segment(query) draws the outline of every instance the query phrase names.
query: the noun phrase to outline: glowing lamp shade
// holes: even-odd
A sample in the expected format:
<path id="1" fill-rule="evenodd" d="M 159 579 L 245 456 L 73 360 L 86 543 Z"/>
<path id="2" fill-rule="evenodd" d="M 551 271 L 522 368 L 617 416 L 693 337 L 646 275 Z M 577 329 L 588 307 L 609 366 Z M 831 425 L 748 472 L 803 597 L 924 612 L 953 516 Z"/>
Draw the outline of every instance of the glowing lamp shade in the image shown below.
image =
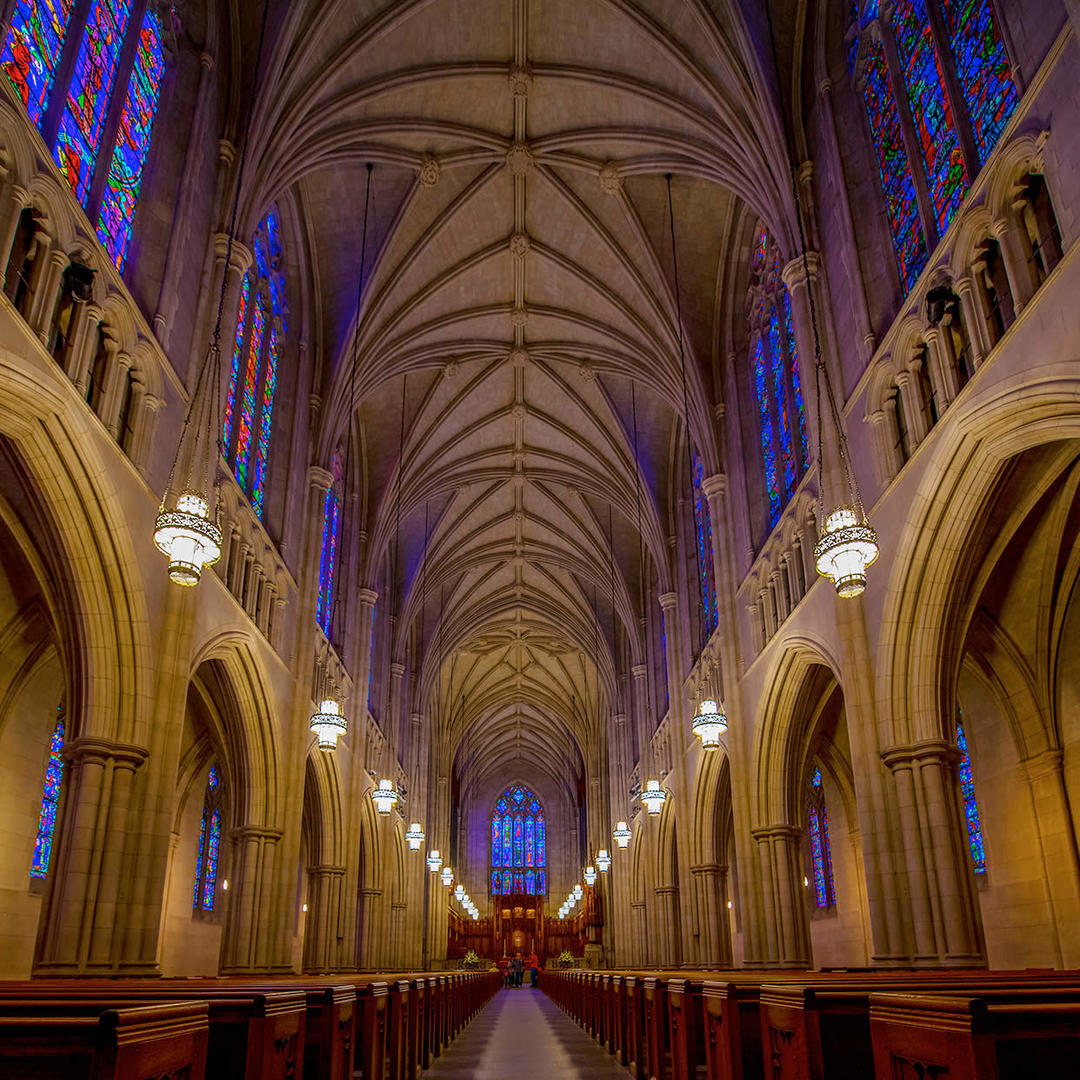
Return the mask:
<path id="1" fill-rule="evenodd" d="M 209 519 L 207 502 L 201 495 L 186 490 L 178 499 L 175 510 L 162 510 L 155 522 L 154 540 L 159 549 L 169 557 L 168 575 L 176 584 L 191 587 L 199 582 L 203 567 L 216 563 L 221 555 L 222 533 L 219 527 Z"/>
<path id="2" fill-rule="evenodd" d="M 475 909 L 472 913 L 472 917 L 474 921 L 478 921 L 479 919 L 479 914 Z"/>
<path id="3" fill-rule="evenodd" d="M 710 751 L 719 748 L 721 735 L 727 730 L 727 717 L 718 707 L 717 702 L 711 699 L 706 699 L 701 702 L 697 715 L 692 719 L 692 730 L 701 740 L 703 749 Z"/>
<path id="4" fill-rule="evenodd" d="M 838 595 L 843 598 L 856 597 L 864 591 L 866 584 L 866 569 L 876 560 L 879 551 L 876 533 L 861 514 L 849 506 L 841 506 L 830 514 L 826 520 L 824 529 L 814 550 L 817 572 L 833 581 Z"/>
<path id="5" fill-rule="evenodd" d="M 458 883 L 455 889 L 454 895 L 459 901 L 463 899 L 465 892 L 463 885 L 460 883 Z"/>
<path id="6" fill-rule="evenodd" d="M 600 849 L 597 854 L 596 859 L 596 867 L 601 872 L 605 872 L 609 870 L 612 861 L 610 853 L 605 849 Z"/>
<path id="7" fill-rule="evenodd" d="M 381 779 L 377 788 L 372 791 L 372 799 L 379 814 L 388 815 L 399 798 L 391 780 L 387 779 Z"/>
<path id="8" fill-rule="evenodd" d="M 580 900 L 583 896 L 583 886 L 579 883 L 576 884 L 573 892 L 573 896 L 575 900 Z"/>
<path id="9" fill-rule="evenodd" d="M 426 860 L 428 868 L 431 872 L 438 872 L 442 862 L 441 856 L 439 850 L 431 850 L 428 855 Z"/>
<path id="10" fill-rule="evenodd" d="M 441 880 L 443 885 L 448 887 L 452 884 L 454 880 L 452 868 L 450 866 L 446 866 L 442 869 L 441 876 Z"/>
<path id="11" fill-rule="evenodd" d="M 645 790 L 641 795 L 641 800 L 650 815 L 660 815 L 668 794 L 660 787 L 659 781 L 649 779 Z"/>
<path id="12" fill-rule="evenodd" d="M 317 735 L 319 749 L 330 751 L 335 750 L 338 738 L 345 734 L 347 730 L 347 723 L 345 718 L 341 713 L 340 705 L 332 699 L 325 699 L 320 703 L 318 711 L 311 716 L 309 723 L 310 729 Z"/>
<path id="13" fill-rule="evenodd" d="M 410 849 L 414 851 L 420 850 L 425 839 L 425 835 L 420 823 L 414 821 L 404 835 Z"/>
<path id="14" fill-rule="evenodd" d="M 626 849 L 632 838 L 632 833 L 626 821 L 619 821 L 616 827 L 613 831 L 613 838 L 620 849 Z"/>
<path id="15" fill-rule="evenodd" d="M 597 872 L 594 866 L 590 865 L 585 868 L 583 876 L 586 884 L 590 886 L 594 885 L 597 878 Z"/>

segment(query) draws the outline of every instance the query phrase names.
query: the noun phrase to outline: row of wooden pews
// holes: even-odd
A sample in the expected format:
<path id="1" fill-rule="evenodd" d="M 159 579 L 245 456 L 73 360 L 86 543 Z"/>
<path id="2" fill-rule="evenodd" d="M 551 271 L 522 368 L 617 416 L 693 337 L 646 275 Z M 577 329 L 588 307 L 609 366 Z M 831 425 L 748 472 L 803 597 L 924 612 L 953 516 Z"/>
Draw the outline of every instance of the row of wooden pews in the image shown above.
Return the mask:
<path id="1" fill-rule="evenodd" d="M 640 1080 L 765 1080 L 992 1080 L 1080 1076 L 1080 971 L 994 971 L 957 969 L 926 971 L 770 971 L 654 972 L 549 971 L 542 973 L 541 988 Z"/>
<path id="2" fill-rule="evenodd" d="M 0 1076 L 5 1080 L 337 1080 L 414 1080 L 443 1050 L 502 984 L 498 971 L 473 973 L 249 977 L 206 979 L 144 979 L 54 978 L 0 983 Z"/>

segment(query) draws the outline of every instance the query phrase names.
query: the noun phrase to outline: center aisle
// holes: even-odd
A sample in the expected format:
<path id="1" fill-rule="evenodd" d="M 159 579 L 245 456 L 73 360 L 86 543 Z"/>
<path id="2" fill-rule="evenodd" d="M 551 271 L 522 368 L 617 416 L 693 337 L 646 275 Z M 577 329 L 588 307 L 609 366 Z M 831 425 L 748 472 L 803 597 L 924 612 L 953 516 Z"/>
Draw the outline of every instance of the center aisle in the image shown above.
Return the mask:
<path id="1" fill-rule="evenodd" d="M 542 992 L 526 986 L 515 990 L 503 989 L 484 1007 L 467 1028 L 423 1075 L 448 1080 L 534 1080 L 568 1080 L 573 1077 L 591 1080 L 626 1080 L 629 1075 L 599 1044 L 593 1041 Z"/>

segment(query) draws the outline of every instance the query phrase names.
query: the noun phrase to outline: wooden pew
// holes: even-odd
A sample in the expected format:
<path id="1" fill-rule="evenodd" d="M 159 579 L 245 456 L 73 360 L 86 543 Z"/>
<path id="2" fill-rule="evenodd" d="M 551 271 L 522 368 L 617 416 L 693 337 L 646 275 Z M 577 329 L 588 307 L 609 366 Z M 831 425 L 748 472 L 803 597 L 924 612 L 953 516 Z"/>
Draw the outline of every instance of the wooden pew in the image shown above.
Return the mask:
<path id="1" fill-rule="evenodd" d="M 1076 1075 L 1080 1043 L 1080 994 L 1062 1001 L 1053 990 L 982 992 L 978 997 L 888 992 L 870 995 L 870 1012 L 875 1076 L 908 1080 L 940 1076 L 955 1080 L 1023 1080 Z"/>
<path id="2" fill-rule="evenodd" d="M 185 1080 L 205 1080 L 208 1044 L 208 1007 L 206 1002 L 180 1002 L 92 1012 L 73 1005 L 74 1012 L 57 1011 L 44 1016 L 29 1008 L 22 1014 L 0 1016 L 0 1076 L 7 1080 L 145 1080 L 149 1077 L 181 1077 Z"/>

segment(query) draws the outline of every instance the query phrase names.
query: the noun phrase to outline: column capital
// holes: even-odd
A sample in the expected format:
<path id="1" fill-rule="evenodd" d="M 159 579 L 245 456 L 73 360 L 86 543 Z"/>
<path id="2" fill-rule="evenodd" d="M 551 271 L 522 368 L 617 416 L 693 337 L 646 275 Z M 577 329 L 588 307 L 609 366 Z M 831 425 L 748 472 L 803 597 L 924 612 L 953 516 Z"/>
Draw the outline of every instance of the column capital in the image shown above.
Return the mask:
<path id="1" fill-rule="evenodd" d="M 1055 748 L 1050 748 L 1019 762 L 1021 774 L 1026 781 L 1031 782 L 1062 772 L 1064 755 L 1062 750 Z"/>
<path id="2" fill-rule="evenodd" d="M 378 599 L 378 591 L 367 587 L 363 587 L 357 591 L 357 597 L 362 604 L 367 604 L 374 606 Z"/>
<path id="3" fill-rule="evenodd" d="M 626 723 L 627 717 L 625 713 L 614 713 L 611 717 L 612 722 L 617 726 L 621 726 Z"/>
<path id="4" fill-rule="evenodd" d="M 801 830 L 796 826 L 785 824 L 775 824 L 773 825 L 759 826 L 752 829 L 751 834 L 756 841 L 761 842 L 774 839 L 793 840 L 798 839 L 801 835 Z"/>
<path id="5" fill-rule="evenodd" d="M 807 251 L 804 266 L 804 260 L 801 254 L 787 263 L 782 269 L 781 276 L 787 288 L 793 292 L 807 284 L 807 269 L 811 281 L 816 281 L 819 275 L 820 257 L 816 251 Z"/>
<path id="6" fill-rule="evenodd" d="M 703 491 L 707 498 L 714 498 L 723 496 L 726 492 L 727 484 L 727 476 L 723 473 L 718 473 L 704 478 L 701 485 Z"/>
<path id="7" fill-rule="evenodd" d="M 230 250 L 229 245 L 229 238 L 227 233 L 217 233 L 214 238 L 215 244 L 215 254 L 218 259 L 224 260 L 227 251 L 230 251 L 230 267 L 238 275 L 244 274 L 251 266 L 253 259 L 252 251 L 238 240 L 233 239 Z"/>
<path id="8" fill-rule="evenodd" d="M 347 867 L 334 865 L 320 865 L 309 869 L 309 874 L 314 877 L 325 877 L 330 878 L 343 876 Z"/>
<path id="9" fill-rule="evenodd" d="M 391 678 L 402 678 L 405 672 L 405 665 L 399 662 L 392 662 L 390 665 L 389 670 Z"/>
<path id="10" fill-rule="evenodd" d="M 711 863 L 693 864 L 689 868 L 692 875 L 697 875 L 718 874 L 722 872 L 727 872 L 728 868 L 727 864 Z"/>
<path id="11" fill-rule="evenodd" d="M 267 827 L 248 824 L 239 826 L 232 830 L 232 837 L 244 841 L 255 840 L 275 843 L 283 837 L 283 830 Z"/>
<path id="12" fill-rule="evenodd" d="M 959 761 L 962 755 L 955 745 L 940 739 L 924 740 L 903 746 L 896 746 L 887 748 L 881 752 L 881 760 L 892 771 L 924 764 L 954 764 Z"/>
<path id="13" fill-rule="evenodd" d="M 310 486 L 318 491 L 324 492 L 328 491 L 332 484 L 334 479 L 332 472 L 319 466 L 310 466 L 308 470 L 308 481 Z"/>
<path id="14" fill-rule="evenodd" d="M 632 665 L 630 669 L 632 678 L 636 680 L 641 680 L 645 678 L 647 674 L 647 665 L 643 664 Z"/>
<path id="15" fill-rule="evenodd" d="M 658 602 L 665 613 L 674 609 L 677 601 L 677 594 L 674 592 L 668 592 L 661 594 L 658 598 Z"/>
<path id="16" fill-rule="evenodd" d="M 83 736 L 66 743 L 63 748 L 63 756 L 70 764 L 83 764 L 87 763 L 102 764 L 109 762 L 136 770 L 149 756 L 148 750 L 138 745 L 117 743 L 92 736 Z"/>

